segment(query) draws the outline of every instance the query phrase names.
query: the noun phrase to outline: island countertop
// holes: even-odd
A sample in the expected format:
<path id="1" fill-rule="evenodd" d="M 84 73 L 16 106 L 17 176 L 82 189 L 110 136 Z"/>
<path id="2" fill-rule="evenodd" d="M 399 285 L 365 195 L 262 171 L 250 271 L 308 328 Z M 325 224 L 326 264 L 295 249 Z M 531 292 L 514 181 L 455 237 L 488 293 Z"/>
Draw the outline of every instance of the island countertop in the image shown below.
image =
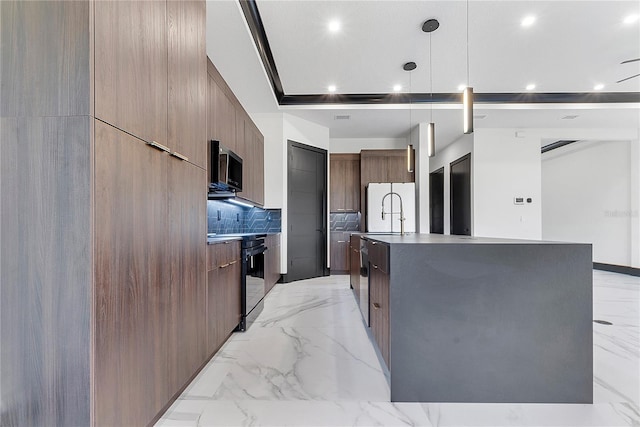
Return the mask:
<path id="1" fill-rule="evenodd" d="M 534 244 L 547 244 L 560 245 L 573 243 L 537 240 L 511 239 L 482 237 L 470 236 L 413 233 L 402 235 L 398 233 L 387 233 L 381 234 L 377 233 L 355 232 L 352 235 L 358 235 L 367 239 L 389 244 L 408 244 L 412 245 L 421 244 L 490 244 L 511 245 Z"/>

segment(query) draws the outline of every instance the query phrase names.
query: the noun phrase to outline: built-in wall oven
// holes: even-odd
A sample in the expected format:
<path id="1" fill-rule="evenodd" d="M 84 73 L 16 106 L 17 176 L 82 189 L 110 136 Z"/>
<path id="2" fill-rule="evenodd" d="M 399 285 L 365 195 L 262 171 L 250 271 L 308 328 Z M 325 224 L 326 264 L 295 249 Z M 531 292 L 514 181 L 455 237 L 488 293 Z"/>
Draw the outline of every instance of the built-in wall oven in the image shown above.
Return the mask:
<path id="1" fill-rule="evenodd" d="M 238 327 L 239 331 L 245 331 L 255 320 L 262 311 L 264 304 L 263 300 L 265 295 L 264 256 L 267 249 L 264 234 L 248 234 L 242 236 L 242 316 L 241 321 Z"/>

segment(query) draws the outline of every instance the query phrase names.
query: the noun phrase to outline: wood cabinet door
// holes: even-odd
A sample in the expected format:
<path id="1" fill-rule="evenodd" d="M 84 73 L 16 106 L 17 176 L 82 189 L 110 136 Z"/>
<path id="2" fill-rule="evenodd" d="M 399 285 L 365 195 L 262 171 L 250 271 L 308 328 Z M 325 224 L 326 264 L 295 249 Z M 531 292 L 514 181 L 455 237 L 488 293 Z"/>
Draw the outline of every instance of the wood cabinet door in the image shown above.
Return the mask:
<path id="1" fill-rule="evenodd" d="M 150 148 L 141 141 L 109 125 L 95 120 L 95 287 L 94 388 L 94 417 L 96 425 L 147 425 L 167 402 L 175 390 L 171 390 L 167 378 L 168 367 L 169 293 L 167 262 L 167 203 L 165 178 L 168 155 Z"/>
<path id="2" fill-rule="evenodd" d="M 335 155 L 331 155 L 330 160 L 330 212 L 345 212 L 345 182 L 347 165 L 346 161 L 336 157 Z"/>
<path id="3" fill-rule="evenodd" d="M 204 0 L 169 0 L 167 4 L 168 42 L 168 146 L 180 155 L 187 157 L 190 162 L 206 169 L 207 165 L 206 127 L 207 65 L 205 44 L 206 38 L 205 27 L 206 13 Z"/>
<path id="4" fill-rule="evenodd" d="M 255 178 L 254 185 L 254 201 L 260 205 L 264 205 L 264 184 L 265 180 L 264 171 L 264 138 L 262 134 L 258 132 L 255 136 L 255 169 L 254 174 Z"/>
<path id="5" fill-rule="evenodd" d="M 220 141 L 220 144 L 230 149 L 235 152 L 237 151 L 237 146 L 235 106 L 230 98 L 222 88 L 217 84 L 214 85 L 214 103 L 213 114 L 214 112 L 212 127 L 213 139 Z"/>
<path id="6" fill-rule="evenodd" d="M 360 162 L 359 158 L 354 158 L 346 162 L 345 169 L 345 177 L 344 181 L 345 185 L 344 196 L 344 207 L 346 212 L 356 212 L 360 211 Z"/>
<path id="7" fill-rule="evenodd" d="M 241 265 L 239 256 L 229 262 L 229 266 L 226 267 L 227 281 L 225 284 L 226 288 L 226 302 L 225 307 L 226 311 L 225 320 L 225 324 L 223 341 L 226 341 L 227 338 L 239 324 L 241 319 Z"/>
<path id="8" fill-rule="evenodd" d="M 170 342 L 167 350 L 169 354 L 172 389 L 177 390 L 184 385 L 205 360 L 207 355 L 206 308 L 205 300 L 206 290 L 206 246 L 203 236 L 206 229 L 206 201 L 201 190 L 206 184 L 206 172 L 190 163 L 170 157 L 168 164 L 167 186 L 168 192 L 168 231 L 165 235 L 170 252 L 170 261 L 168 265 L 170 270 L 171 300 Z"/>
<path id="9" fill-rule="evenodd" d="M 166 3 L 158 1 L 96 1 L 94 5 L 95 11 L 95 63 L 94 67 L 95 81 L 95 117 L 145 141 L 154 141 L 167 146 L 167 32 Z"/>
<path id="10" fill-rule="evenodd" d="M 207 272 L 207 292 L 206 297 L 207 309 L 206 320 L 207 342 L 207 355 L 210 356 L 219 348 L 219 328 L 217 319 L 220 315 L 219 311 L 218 302 L 220 297 L 219 284 L 220 280 L 219 275 L 219 269 L 217 266 Z M 215 252 L 218 245 L 208 247 L 208 250 Z"/>

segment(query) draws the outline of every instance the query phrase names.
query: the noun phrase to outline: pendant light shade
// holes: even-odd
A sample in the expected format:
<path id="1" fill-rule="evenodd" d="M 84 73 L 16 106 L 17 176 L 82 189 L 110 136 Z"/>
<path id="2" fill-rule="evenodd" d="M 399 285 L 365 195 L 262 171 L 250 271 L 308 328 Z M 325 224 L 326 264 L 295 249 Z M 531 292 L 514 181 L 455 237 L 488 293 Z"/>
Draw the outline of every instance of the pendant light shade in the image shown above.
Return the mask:
<path id="1" fill-rule="evenodd" d="M 434 157 L 435 155 L 435 123 L 431 122 L 429 122 L 427 128 L 427 149 L 428 157 Z"/>
<path id="2" fill-rule="evenodd" d="M 415 163 L 415 159 L 413 153 L 413 146 L 412 144 L 408 144 L 407 149 L 407 171 L 410 173 L 414 172 Z"/>
<path id="3" fill-rule="evenodd" d="M 474 129 L 473 122 L 473 87 L 465 87 L 463 94 L 463 116 L 463 126 L 464 134 L 469 134 L 473 133 Z"/>

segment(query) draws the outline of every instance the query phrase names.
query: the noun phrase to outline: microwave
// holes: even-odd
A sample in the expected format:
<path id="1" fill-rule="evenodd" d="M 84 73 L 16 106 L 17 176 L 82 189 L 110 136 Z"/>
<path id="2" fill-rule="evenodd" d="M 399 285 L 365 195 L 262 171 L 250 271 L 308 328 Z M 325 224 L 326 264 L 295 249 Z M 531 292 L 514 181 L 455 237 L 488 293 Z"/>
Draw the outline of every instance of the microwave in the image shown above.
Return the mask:
<path id="1" fill-rule="evenodd" d="M 208 145 L 208 151 L 207 155 L 208 163 L 209 190 L 213 192 L 218 191 L 222 191 L 226 192 L 233 191 L 240 192 L 242 190 L 243 161 L 237 154 L 223 146 L 216 140 L 211 140 Z"/>

